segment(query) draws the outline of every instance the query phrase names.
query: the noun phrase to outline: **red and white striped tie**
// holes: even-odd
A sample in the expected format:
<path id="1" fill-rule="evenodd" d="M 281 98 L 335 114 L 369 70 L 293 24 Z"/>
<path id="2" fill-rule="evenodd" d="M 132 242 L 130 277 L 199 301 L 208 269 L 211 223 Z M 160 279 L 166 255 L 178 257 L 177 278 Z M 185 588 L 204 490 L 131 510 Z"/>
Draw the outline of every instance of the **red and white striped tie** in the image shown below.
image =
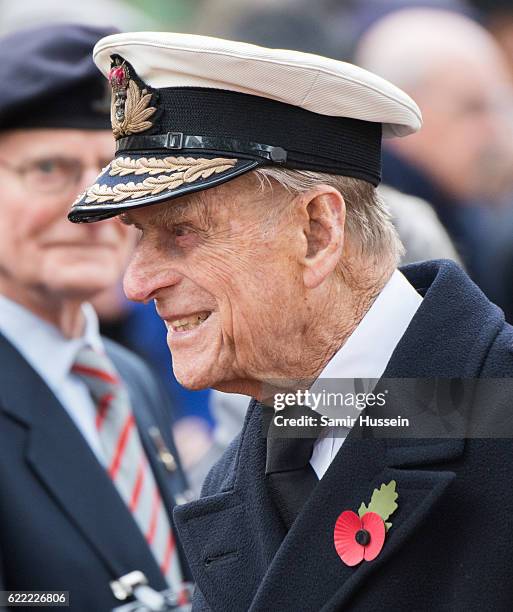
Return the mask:
<path id="1" fill-rule="evenodd" d="M 72 371 L 84 381 L 97 405 L 96 424 L 105 459 L 105 466 L 117 489 L 133 515 L 166 579 L 175 592 L 181 592 L 183 579 L 173 533 L 157 484 L 143 448 L 135 421 L 127 391 L 109 358 L 89 347 L 83 347 L 77 355 Z"/>

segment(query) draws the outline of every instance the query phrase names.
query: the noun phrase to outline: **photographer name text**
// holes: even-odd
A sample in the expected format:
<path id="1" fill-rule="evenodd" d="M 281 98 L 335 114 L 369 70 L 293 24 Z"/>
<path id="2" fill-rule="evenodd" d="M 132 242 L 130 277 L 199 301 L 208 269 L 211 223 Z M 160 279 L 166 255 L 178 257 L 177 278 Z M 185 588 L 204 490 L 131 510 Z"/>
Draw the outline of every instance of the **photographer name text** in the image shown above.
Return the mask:
<path id="1" fill-rule="evenodd" d="M 361 415 L 357 417 L 344 417 L 338 418 L 325 416 L 325 415 L 290 417 L 280 414 L 276 414 L 273 419 L 275 426 L 280 427 L 316 427 L 320 425 L 330 427 L 344 427 L 351 428 L 358 421 L 359 425 L 369 427 L 409 427 L 409 418 L 398 416 L 391 418 L 384 418 L 372 417 L 368 415 Z"/>

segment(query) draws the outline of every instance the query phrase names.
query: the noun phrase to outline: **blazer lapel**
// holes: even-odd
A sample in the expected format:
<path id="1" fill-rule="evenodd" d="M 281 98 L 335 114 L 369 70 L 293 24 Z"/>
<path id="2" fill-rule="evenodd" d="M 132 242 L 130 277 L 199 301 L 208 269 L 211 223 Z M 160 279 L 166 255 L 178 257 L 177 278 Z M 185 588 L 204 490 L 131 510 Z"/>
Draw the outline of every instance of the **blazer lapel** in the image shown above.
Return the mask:
<path id="1" fill-rule="evenodd" d="M 41 378 L 6 340 L 0 337 L 0 352 L 4 366 L 0 380 L 0 405 L 3 410 L 27 428 L 27 442 L 25 452 L 27 463 L 64 513 L 94 549 L 114 579 L 134 569 L 143 569 L 153 587 L 162 589 L 166 586 L 159 569 L 139 529 L 113 485 L 104 468 L 98 461 L 67 413 Z"/>

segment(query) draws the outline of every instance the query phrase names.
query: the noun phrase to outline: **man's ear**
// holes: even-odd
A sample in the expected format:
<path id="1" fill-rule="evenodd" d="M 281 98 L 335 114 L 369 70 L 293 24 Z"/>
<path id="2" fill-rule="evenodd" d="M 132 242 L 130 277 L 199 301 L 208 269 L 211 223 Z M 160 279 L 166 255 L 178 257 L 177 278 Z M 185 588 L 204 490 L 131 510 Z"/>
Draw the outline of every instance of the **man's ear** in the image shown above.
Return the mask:
<path id="1" fill-rule="evenodd" d="M 307 249 L 302 262 L 303 266 L 303 280 L 306 287 L 314 288 L 321 284 L 330 273 L 334 271 L 342 255 L 344 243 L 344 235 L 346 211 L 345 202 L 341 194 L 335 189 L 326 185 L 319 185 L 313 189 L 303 193 L 301 205 L 306 222 L 304 226 L 304 233 L 307 245 Z"/>

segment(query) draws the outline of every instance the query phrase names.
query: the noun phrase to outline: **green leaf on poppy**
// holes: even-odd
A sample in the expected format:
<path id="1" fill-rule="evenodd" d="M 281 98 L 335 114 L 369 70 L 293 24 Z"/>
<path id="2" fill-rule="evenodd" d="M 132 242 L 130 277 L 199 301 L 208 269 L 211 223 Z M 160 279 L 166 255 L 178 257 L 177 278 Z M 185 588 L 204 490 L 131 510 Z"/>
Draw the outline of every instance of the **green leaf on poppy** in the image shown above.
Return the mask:
<path id="1" fill-rule="evenodd" d="M 379 489 L 374 489 L 371 499 L 371 501 L 368 506 L 363 502 L 361 504 L 358 510 L 358 514 L 360 518 L 367 512 L 374 512 L 380 515 L 383 519 L 387 532 L 392 526 L 392 522 L 386 522 L 386 519 L 396 510 L 398 506 L 396 502 L 398 495 L 395 489 L 397 481 L 393 480 L 386 484 L 383 483 Z"/>
<path id="2" fill-rule="evenodd" d="M 365 504 L 366 503 L 362 502 L 358 510 L 358 514 L 360 518 L 367 512 L 369 511 L 369 510 Z"/>
<path id="3" fill-rule="evenodd" d="M 374 512 L 379 514 L 385 522 L 398 507 L 396 500 L 398 498 L 398 494 L 395 489 L 397 481 L 393 480 L 386 484 L 383 483 L 379 489 L 374 489 L 371 499 L 371 501 L 366 510 L 368 512 Z"/>

